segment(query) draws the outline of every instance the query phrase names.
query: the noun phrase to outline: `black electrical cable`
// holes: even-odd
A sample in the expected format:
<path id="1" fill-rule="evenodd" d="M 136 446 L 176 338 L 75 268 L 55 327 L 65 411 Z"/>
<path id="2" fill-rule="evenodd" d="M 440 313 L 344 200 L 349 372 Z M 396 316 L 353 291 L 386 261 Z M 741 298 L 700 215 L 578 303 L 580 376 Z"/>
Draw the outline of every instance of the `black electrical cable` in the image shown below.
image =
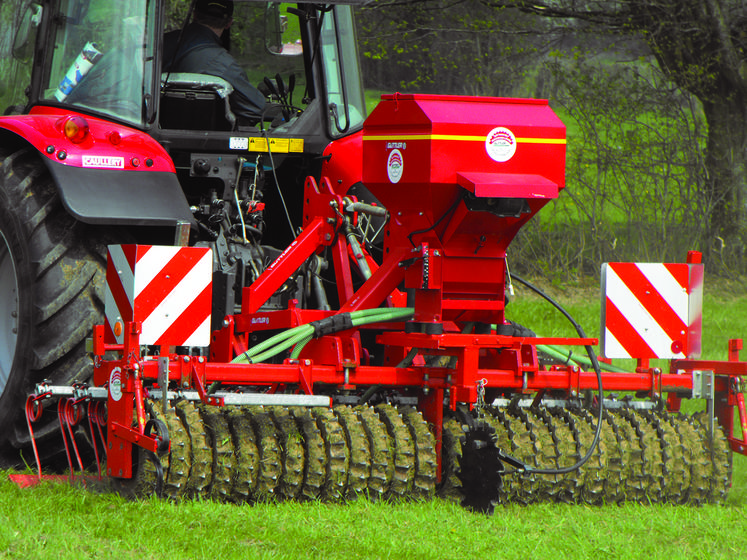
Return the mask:
<path id="1" fill-rule="evenodd" d="M 541 474 L 556 475 L 565 474 L 577 470 L 587 462 L 597 447 L 600 439 L 604 408 L 603 403 L 604 395 L 603 390 L 601 368 L 591 345 L 584 345 L 597 377 L 598 387 L 598 405 L 597 424 L 593 440 L 591 445 L 585 456 L 580 459 L 577 463 L 569 467 L 552 469 L 534 468 L 526 465 L 526 472 Z M 586 335 L 582 328 L 564 308 L 557 302 L 540 289 L 529 282 L 513 274 L 510 277 L 535 292 L 551 304 L 566 317 L 576 330 L 580 338 L 586 338 Z"/>
<path id="2" fill-rule="evenodd" d="M 261 131 L 267 143 L 267 149 L 273 174 L 274 182 L 282 204 L 291 232 L 292 237 L 295 239 L 297 235 L 294 228 L 286 202 L 285 197 L 281 188 L 270 145 L 270 138 L 266 129 L 262 125 Z"/>
<path id="3" fill-rule="evenodd" d="M 434 229 L 445 219 L 455 211 L 459 203 L 463 200 L 463 196 L 459 196 L 446 211 L 446 212 L 439 217 L 432 225 L 426 228 L 419 230 L 411 232 L 407 237 L 413 247 L 416 247 L 412 239 L 415 235 L 419 235 L 430 231 Z"/>

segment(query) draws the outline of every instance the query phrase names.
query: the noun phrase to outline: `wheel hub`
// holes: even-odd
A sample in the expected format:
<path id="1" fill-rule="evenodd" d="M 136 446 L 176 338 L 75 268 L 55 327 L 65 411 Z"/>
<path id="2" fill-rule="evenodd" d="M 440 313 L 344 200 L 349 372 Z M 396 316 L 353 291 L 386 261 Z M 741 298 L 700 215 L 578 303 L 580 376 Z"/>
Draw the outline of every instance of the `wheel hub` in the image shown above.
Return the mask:
<path id="1" fill-rule="evenodd" d="M 15 354 L 17 342 L 19 307 L 18 294 L 18 284 L 15 266 L 8 242 L 4 235 L 0 231 L 0 395 L 4 392 L 8 381 Z"/>

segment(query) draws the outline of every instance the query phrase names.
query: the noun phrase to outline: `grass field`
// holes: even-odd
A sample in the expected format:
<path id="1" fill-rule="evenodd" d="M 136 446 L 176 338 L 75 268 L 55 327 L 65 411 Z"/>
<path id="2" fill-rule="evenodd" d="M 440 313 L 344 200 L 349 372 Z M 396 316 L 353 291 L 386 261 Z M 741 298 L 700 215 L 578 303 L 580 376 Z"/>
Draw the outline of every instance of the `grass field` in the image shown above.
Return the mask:
<path id="1" fill-rule="evenodd" d="M 130 503 L 112 495 L 93 495 L 83 490 L 65 486 L 19 490 L 7 481 L 0 485 L 0 558 L 46 558 L 179 559 L 200 558 L 223 559 L 275 558 L 362 559 L 392 558 L 423 559 L 505 558 L 658 558 L 679 559 L 744 558 L 747 542 L 744 490 L 741 503 L 703 507 L 634 505 L 594 507 L 544 504 L 525 507 L 511 506 L 498 508 L 492 517 L 469 513 L 456 505 L 441 501 L 403 504 L 373 504 L 364 500 L 345 505 L 303 504 L 235 506 L 193 501 L 178 505 L 156 500 Z"/>
<path id="2" fill-rule="evenodd" d="M 733 487 L 725 504 L 696 507 L 627 504 L 598 507 L 554 504 L 498 507 L 492 517 L 470 513 L 456 505 L 439 500 L 425 503 L 373 503 L 363 500 L 343 505 L 287 503 L 237 506 L 198 501 L 175 504 L 160 500 L 129 501 L 112 494 L 102 494 L 62 484 L 46 484 L 30 489 L 19 489 L 4 476 L 0 476 L 0 558 L 49 559 L 113 558 L 118 559 L 346 558 L 355 559 L 399 558 L 410 559 L 530 558 L 547 559 L 623 558 L 674 559 L 747 558 L 747 457 L 734 456 Z M 721 282 L 706 288 L 704 322 L 706 357 L 725 358 L 725 339 L 747 333 L 747 296 L 739 283 Z M 545 287 L 579 319 L 591 336 L 597 336 L 599 297 L 594 286 Z M 511 305 L 513 317 L 544 334 L 562 334 L 567 332 L 559 315 L 526 291 L 519 291 Z M 721 350 L 710 348 L 718 338 Z"/>

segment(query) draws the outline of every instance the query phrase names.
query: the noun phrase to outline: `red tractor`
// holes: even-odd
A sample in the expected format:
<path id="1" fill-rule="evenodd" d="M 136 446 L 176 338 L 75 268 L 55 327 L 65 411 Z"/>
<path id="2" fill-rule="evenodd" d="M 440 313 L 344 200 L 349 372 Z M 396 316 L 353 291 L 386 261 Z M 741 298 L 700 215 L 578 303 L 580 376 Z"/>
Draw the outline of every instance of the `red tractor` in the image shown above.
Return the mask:
<path id="1" fill-rule="evenodd" d="M 732 451 L 747 453 L 740 341 L 731 341 L 729 362 L 699 361 L 702 264 L 695 252 L 682 264 L 610 263 L 604 267 L 604 356 L 637 358 L 635 371 L 624 371 L 599 358 L 579 325 L 576 338 L 542 338 L 506 317 L 507 292 L 519 279 L 508 272 L 507 249 L 521 227 L 564 188 L 566 129 L 544 100 L 387 94 L 366 119 L 351 3 L 235 3 L 234 55 L 266 97 L 266 111 L 252 123 L 235 117 L 230 83 L 216 76 L 167 71 L 162 38 L 177 14 L 187 22 L 195 3 L 148 0 L 45 0 L 2 2 L 5 41 L 1 41 L 5 114 L 0 120 L 0 442 L 6 467 L 35 455 L 36 463 L 82 471 L 95 465 L 120 492 L 236 501 L 368 497 L 448 497 L 485 512 L 501 501 L 657 501 L 692 503 L 723 500 L 730 484 Z M 705 413 L 678 413 L 682 398 L 706 399 Z M 670 359 L 669 372 L 649 365 L 653 358 Z M 733 426 L 741 418 L 742 439 Z"/>

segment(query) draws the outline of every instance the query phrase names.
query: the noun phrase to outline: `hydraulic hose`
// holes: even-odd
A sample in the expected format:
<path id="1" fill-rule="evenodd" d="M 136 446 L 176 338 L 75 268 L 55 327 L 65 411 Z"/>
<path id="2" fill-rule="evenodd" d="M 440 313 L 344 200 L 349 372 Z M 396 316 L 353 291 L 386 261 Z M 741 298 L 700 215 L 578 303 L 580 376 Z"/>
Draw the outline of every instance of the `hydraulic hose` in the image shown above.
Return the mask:
<path id="1" fill-rule="evenodd" d="M 572 352 L 568 351 L 564 351 L 552 346 L 546 345 L 537 345 L 536 347 L 538 352 L 542 352 L 563 363 L 564 364 L 572 366 L 578 366 L 578 358 L 571 360 Z"/>
<path id="2" fill-rule="evenodd" d="M 537 345 L 537 350 L 547 354 L 569 365 L 580 365 L 593 366 L 590 360 L 582 355 L 574 355 L 571 351 L 564 348 L 548 345 Z M 599 361 L 600 369 L 604 371 L 620 373 L 624 373 L 628 371 L 623 368 L 610 364 Z"/>
<path id="3" fill-rule="evenodd" d="M 590 345 L 586 345 L 585 348 L 589 357 L 589 360 L 596 374 L 598 386 L 598 406 L 597 423 L 593 440 L 586 454 L 575 464 L 568 467 L 548 469 L 542 468 L 534 468 L 530 466 L 525 467 L 526 472 L 540 474 L 557 475 L 566 474 L 577 470 L 589 460 L 598 445 L 600 437 L 603 418 L 604 407 L 603 403 L 604 397 L 601 369 L 595 353 Z M 513 274 L 512 279 L 532 290 L 551 304 L 573 325 L 580 338 L 586 338 L 586 335 L 582 328 L 564 308 L 557 302 L 540 289 L 529 282 Z"/>
<path id="4" fill-rule="evenodd" d="M 352 328 L 374 323 L 403 320 L 411 316 L 414 312 L 413 308 L 376 308 L 349 312 L 349 320 L 335 322 L 334 318 L 341 318 L 344 314 L 338 314 L 326 319 L 305 324 L 286 330 L 254 346 L 232 360 L 232 363 L 259 363 L 269 359 L 295 346 L 291 358 L 297 358 L 304 346 L 315 336 L 323 321 L 326 320 L 324 334 Z"/>
<path id="5" fill-rule="evenodd" d="M 265 361 L 313 337 L 313 327 L 309 327 L 301 330 L 281 343 L 260 354 L 256 355 L 251 359 L 252 363 L 260 363 Z"/>
<path id="6" fill-rule="evenodd" d="M 301 326 L 286 330 L 254 346 L 245 352 L 233 359 L 231 363 L 253 363 L 252 357 L 255 356 L 273 346 L 281 343 L 299 333 L 298 330 L 309 326 L 307 325 L 301 325 Z"/>
<path id="7" fill-rule="evenodd" d="M 406 319 L 413 314 L 413 308 L 398 308 L 394 309 L 386 308 L 377 308 L 375 309 L 363 310 L 351 313 L 352 326 L 357 327 L 373 323 L 388 322 Z M 291 354 L 291 358 L 297 358 L 305 345 L 313 338 L 313 332 L 299 342 Z"/>

